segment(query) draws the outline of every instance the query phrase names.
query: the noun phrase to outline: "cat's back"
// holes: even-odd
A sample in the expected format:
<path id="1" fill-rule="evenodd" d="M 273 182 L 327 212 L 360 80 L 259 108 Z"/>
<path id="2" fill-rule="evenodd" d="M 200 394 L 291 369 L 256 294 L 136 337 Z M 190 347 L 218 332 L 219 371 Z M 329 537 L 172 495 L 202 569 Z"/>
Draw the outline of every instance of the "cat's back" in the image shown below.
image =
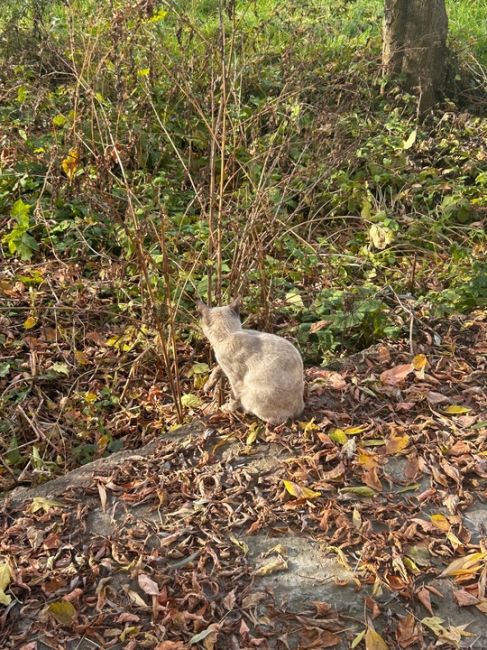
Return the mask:
<path id="1" fill-rule="evenodd" d="M 284 338 L 270 333 L 247 329 L 243 329 L 232 335 L 231 347 L 235 353 L 248 355 L 249 357 L 272 359 L 284 361 L 287 360 L 295 364 L 302 365 L 301 355 L 292 343 Z"/>

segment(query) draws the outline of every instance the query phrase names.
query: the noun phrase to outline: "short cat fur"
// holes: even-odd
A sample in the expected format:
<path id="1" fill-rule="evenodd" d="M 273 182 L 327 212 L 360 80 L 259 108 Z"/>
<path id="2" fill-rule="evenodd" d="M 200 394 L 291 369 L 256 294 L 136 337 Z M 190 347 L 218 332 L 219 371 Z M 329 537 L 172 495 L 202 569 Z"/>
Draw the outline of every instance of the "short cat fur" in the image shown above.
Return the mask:
<path id="1" fill-rule="evenodd" d="M 218 364 L 209 380 L 208 387 L 215 383 L 221 368 L 229 381 L 233 398 L 222 409 L 232 411 L 240 407 L 270 424 L 280 424 L 291 418 L 295 418 L 300 415 L 304 408 L 304 390 L 303 363 L 300 353 L 289 341 L 273 334 L 242 328 L 239 310 L 241 300 L 237 299 L 227 306 L 211 308 L 199 300 L 196 306 L 201 315 L 202 328 L 214 351 Z"/>

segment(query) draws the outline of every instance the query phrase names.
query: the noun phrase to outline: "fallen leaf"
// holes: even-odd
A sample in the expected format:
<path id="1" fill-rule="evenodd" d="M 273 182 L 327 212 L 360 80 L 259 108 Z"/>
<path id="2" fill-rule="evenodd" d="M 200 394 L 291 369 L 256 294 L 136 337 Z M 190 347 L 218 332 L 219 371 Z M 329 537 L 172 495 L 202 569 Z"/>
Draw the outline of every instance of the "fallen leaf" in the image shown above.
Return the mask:
<path id="1" fill-rule="evenodd" d="M 25 330 L 27 330 L 32 329 L 37 323 L 37 318 L 34 316 L 30 316 L 24 321 L 23 326 Z"/>
<path id="2" fill-rule="evenodd" d="M 466 575 L 473 575 L 479 571 L 485 563 L 484 561 L 487 557 L 487 552 L 476 552 L 457 559 L 451 562 L 447 568 L 441 573 L 439 577 L 457 576 Z"/>
<path id="3" fill-rule="evenodd" d="M 48 608 L 48 612 L 52 615 L 59 624 L 66 626 L 70 626 L 76 614 L 76 610 L 73 604 L 65 600 L 60 600 L 50 604 Z"/>
<path id="4" fill-rule="evenodd" d="M 413 366 L 415 371 L 420 371 L 424 369 L 427 365 L 428 361 L 427 362 L 427 357 L 423 354 L 418 354 L 413 358 L 412 363 Z"/>
<path id="5" fill-rule="evenodd" d="M 358 486 L 354 487 L 341 488 L 339 491 L 342 494 L 351 494 L 363 497 L 371 497 L 376 495 L 376 491 L 371 488 L 367 486 Z"/>
<path id="6" fill-rule="evenodd" d="M 192 409 L 193 408 L 197 408 L 203 405 L 203 401 L 197 396 L 193 394 L 188 393 L 181 396 L 181 404 L 185 407 Z"/>
<path id="7" fill-rule="evenodd" d="M 369 623 L 365 636 L 365 646 L 366 650 L 388 650 L 388 646 L 384 640 L 381 636 Z"/>
<path id="8" fill-rule="evenodd" d="M 396 366 L 392 368 L 381 373 L 380 378 L 381 382 L 386 385 L 394 386 L 403 383 L 408 376 L 414 371 L 414 367 L 412 363 L 408 364 L 404 364 Z"/>
<path id="9" fill-rule="evenodd" d="M 40 510 L 44 510 L 45 513 L 49 512 L 53 508 L 58 507 L 62 507 L 65 505 L 59 501 L 54 499 L 50 499 L 43 497 L 34 497 L 32 502 L 28 508 L 28 512 L 35 513 Z"/>
<path id="10" fill-rule="evenodd" d="M 316 333 L 316 332 L 321 330 L 331 324 L 332 321 L 328 320 L 321 320 L 312 323 L 309 329 L 310 333 Z"/>
<path id="11" fill-rule="evenodd" d="M 286 570 L 288 569 L 288 564 L 286 560 L 282 556 L 278 556 L 256 570 L 255 573 L 256 576 L 264 576 L 269 575 L 276 572 Z"/>
<path id="12" fill-rule="evenodd" d="M 7 588 L 11 581 L 11 576 L 10 569 L 7 563 L 0 563 L 0 604 L 5 605 L 9 605 L 12 599 L 11 596 L 5 593 L 5 589 Z"/>
<path id="13" fill-rule="evenodd" d="M 386 440 L 386 453 L 391 455 L 396 454 L 405 449 L 408 445 L 410 440 L 410 436 L 406 434 L 402 435 L 393 435 Z"/>
<path id="14" fill-rule="evenodd" d="M 306 487 L 301 486 L 291 481 L 283 479 L 283 482 L 288 493 L 297 498 L 302 499 L 311 499 L 316 498 L 321 496 L 321 493 L 312 490 Z"/>
<path id="15" fill-rule="evenodd" d="M 450 524 L 448 520 L 444 515 L 440 514 L 434 514 L 429 517 L 431 521 L 435 527 L 444 532 L 448 532 L 450 528 Z"/>
<path id="16" fill-rule="evenodd" d="M 457 602 L 460 607 L 475 605 L 479 603 L 479 598 L 475 596 L 463 588 L 459 590 L 453 590 L 453 594 Z"/>
<path id="17" fill-rule="evenodd" d="M 208 628 L 199 633 L 195 635 L 189 640 L 189 644 L 192 645 L 199 643 L 205 639 L 211 634 L 217 633 L 220 629 L 220 625 L 216 623 L 212 623 Z"/>
<path id="18" fill-rule="evenodd" d="M 450 405 L 443 410 L 443 413 L 451 415 L 459 415 L 468 413 L 472 410 L 470 408 L 458 405 Z"/>
<path id="19" fill-rule="evenodd" d="M 138 579 L 138 583 L 140 587 L 146 594 L 154 596 L 158 596 L 160 592 L 159 588 L 156 582 L 149 577 L 145 574 L 139 574 Z"/>
<path id="20" fill-rule="evenodd" d="M 433 405 L 436 405 L 444 403 L 449 401 L 449 399 L 445 396 L 437 392 L 431 391 L 429 391 L 426 396 L 427 400 Z"/>
<path id="21" fill-rule="evenodd" d="M 343 430 L 339 428 L 335 428 L 328 432 L 329 438 L 334 442 L 342 445 L 346 443 L 348 440 L 348 438 L 344 430 Z"/>
<path id="22" fill-rule="evenodd" d="M 405 616 L 401 617 L 396 628 L 396 638 L 400 648 L 407 648 L 420 642 L 420 632 L 419 628 L 416 624 L 415 618 L 413 614 L 409 613 Z"/>

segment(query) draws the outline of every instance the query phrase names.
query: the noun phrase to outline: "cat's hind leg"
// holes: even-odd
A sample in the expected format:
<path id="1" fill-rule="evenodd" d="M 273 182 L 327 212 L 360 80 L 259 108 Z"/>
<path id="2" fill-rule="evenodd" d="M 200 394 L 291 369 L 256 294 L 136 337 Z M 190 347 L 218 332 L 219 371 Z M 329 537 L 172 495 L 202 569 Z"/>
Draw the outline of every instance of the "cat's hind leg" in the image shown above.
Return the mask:
<path id="1" fill-rule="evenodd" d="M 216 365 L 211 372 L 209 377 L 203 387 L 203 391 L 206 393 L 210 392 L 215 386 L 218 382 L 223 376 L 223 371 L 219 365 Z"/>

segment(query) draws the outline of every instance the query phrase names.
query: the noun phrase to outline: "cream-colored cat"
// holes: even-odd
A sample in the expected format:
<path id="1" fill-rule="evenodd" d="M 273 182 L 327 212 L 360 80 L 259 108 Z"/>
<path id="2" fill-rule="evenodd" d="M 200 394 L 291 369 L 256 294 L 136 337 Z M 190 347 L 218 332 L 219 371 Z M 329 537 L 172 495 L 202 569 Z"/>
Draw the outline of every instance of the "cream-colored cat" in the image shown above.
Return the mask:
<path id="1" fill-rule="evenodd" d="M 211 308 L 198 300 L 197 307 L 201 315 L 201 322 L 203 331 L 213 348 L 218 364 L 213 371 L 204 389 L 211 389 L 223 372 L 228 378 L 232 393 L 232 399 L 221 408 L 226 411 L 233 411 L 241 407 L 246 411 L 255 415 L 269 424 L 279 424 L 300 415 L 304 407 L 303 394 L 304 390 L 303 363 L 299 352 L 289 341 L 276 335 L 242 328 L 239 313 L 240 302 L 238 298 L 228 306 Z"/>

